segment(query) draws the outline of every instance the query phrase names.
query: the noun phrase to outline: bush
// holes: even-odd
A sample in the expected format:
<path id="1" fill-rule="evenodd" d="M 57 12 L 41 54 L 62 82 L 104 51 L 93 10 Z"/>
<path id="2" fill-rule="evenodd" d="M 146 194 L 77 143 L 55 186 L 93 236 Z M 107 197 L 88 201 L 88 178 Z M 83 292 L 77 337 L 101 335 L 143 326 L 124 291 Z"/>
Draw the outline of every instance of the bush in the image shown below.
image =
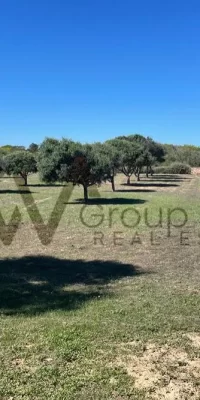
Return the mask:
<path id="1" fill-rule="evenodd" d="M 175 174 L 191 174 L 191 167 L 187 164 L 177 162 L 173 162 L 175 163 L 172 163 L 169 167 L 170 172 L 168 173 Z"/>
<path id="2" fill-rule="evenodd" d="M 168 166 L 162 166 L 154 167 L 154 171 L 155 173 L 172 174 L 191 174 L 191 167 L 188 165 L 183 163 L 175 162 Z"/>

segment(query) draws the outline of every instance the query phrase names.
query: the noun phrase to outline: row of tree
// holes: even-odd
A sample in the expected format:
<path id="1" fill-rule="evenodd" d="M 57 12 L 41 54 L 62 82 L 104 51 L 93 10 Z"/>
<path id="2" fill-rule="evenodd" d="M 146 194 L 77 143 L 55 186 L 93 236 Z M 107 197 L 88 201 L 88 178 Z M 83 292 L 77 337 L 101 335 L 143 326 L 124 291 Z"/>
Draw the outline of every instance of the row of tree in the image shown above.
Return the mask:
<path id="1" fill-rule="evenodd" d="M 88 198 L 88 187 L 96 184 L 100 185 L 103 182 L 110 181 L 112 186 L 112 190 L 115 191 L 115 177 L 118 172 L 123 173 L 127 178 L 127 184 L 130 184 L 130 179 L 133 174 L 140 180 L 141 171 L 145 168 L 147 177 L 153 170 L 153 165 L 164 161 L 164 150 L 162 146 L 154 141 L 150 138 L 146 138 L 140 135 L 131 135 L 127 136 L 121 136 L 103 143 L 83 144 L 66 139 L 59 140 L 48 138 L 40 145 L 37 151 L 23 150 L 24 151 L 10 152 L 1 159 L 1 168 L 8 174 L 20 175 L 24 180 L 24 184 L 27 185 L 28 174 L 38 171 L 42 180 L 48 183 L 57 182 L 70 182 L 74 185 L 82 185 L 84 190 L 84 198 L 86 202 Z"/>
<path id="2" fill-rule="evenodd" d="M 164 150 L 165 154 L 165 165 L 169 165 L 175 162 L 184 163 L 189 165 L 192 167 L 200 167 L 200 147 L 192 145 L 181 145 L 163 144 L 162 146 Z M 32 153 L 37 154 L 40 147 L 37 143 L 31 143 L 27 149 L 23 146 L 18 146 L 6 145 L 0 147 L 0 157 L 4 156 L 17 151 L 28 151 Z M 140 135 L 132 135 L 132 137 L 139 138 L 139 140 L 144 140 L 144 137 Z M 131 136 L 130 135 L 127 140 L 127 136 L 123 136 L 121 137 L 128 141 Z"/>

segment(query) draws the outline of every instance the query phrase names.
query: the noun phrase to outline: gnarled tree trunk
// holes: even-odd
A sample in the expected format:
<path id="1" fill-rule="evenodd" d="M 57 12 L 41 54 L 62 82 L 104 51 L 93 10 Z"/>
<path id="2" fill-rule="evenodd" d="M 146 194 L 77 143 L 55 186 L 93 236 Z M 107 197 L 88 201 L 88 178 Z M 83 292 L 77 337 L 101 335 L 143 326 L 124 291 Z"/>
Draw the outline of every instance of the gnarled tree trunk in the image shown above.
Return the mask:
<path id="1" fill-rule="evenodd" d="M 86 204 L 88 201 L 88 186 L 87 185 L 83 185 L 84 191 L 84 200 Z"/>
<path id="2" fill-rule="evenodd" d="M 28 181 L 27 183 L 27 181 L 28 175 L 23 173 L 24 174 L 20 174 L 24 181 L 24 186 L 27 186 Z"/>
<path id="3" fill-rule="evenodd" d="M 111 182 L 113 193 L 115 190 L 115 183 L 114 176 L 112 176 L 111 178 Z"/>

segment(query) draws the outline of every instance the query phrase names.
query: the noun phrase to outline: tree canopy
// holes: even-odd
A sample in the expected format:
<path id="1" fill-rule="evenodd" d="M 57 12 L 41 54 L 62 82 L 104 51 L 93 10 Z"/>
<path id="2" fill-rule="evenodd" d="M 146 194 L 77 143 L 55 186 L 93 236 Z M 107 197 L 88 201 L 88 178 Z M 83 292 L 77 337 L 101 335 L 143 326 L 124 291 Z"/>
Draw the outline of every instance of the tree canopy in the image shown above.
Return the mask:
<path id="1" fill-rule="evenodd" d="M 118 154 L 118 171 L 124 174 L 127 178 L 127 184 L 130 184 L 130 179 L 132 175 L 136 172 L 137 165 L 137 161 L 143 150 L 141 145 L 140 144 L 133 141 L 130 141 L 121 137 L 123 138 L 118 138 L 111 140 L 107 142 L 109 145 L 113 146 L 115 150 Z"/>
<path id="2" fill-rule="evenodd" d="M 96 184 L 100 184 L 107 179 L 109 168 L 109 159 L 106 155 L 99 151 L 100 145 L 93 145 L 83 144 L 64 139 L 60 141 L 52 139 L 46 139 L 40 147 L 38 158 L 38 168 L 42 179 L 49 182 L 57 181 L 70 182 L 74 185 L 82 185 L 84 190 L 84 199 L 86 203 L 88 199 L 88 187 Z"/>
<path id="3" fill-rule="evenodd" d="M 140 146 L 139 156 L 137 156 L 137 161 L 136 163 L 137 165 L 135 169 L 135 174 L 139 181 L 139 176 L 141 171 L 143 167 L 146 167 L 146 172 L 147 178 L 150 171 L 152 174 L 152 166 L 155 164 L 159 163 L 164 162 L 165 158 L 164 159 L 165 153 L 163 146 L 155 141 L 149 137 L 145 137 L 139 134 L 133 134 L 135 135 L 121 136 L 117 137 L 116 139 L 124 141 L 126 140 L 128 142 L 133 144 L 134 143 Z"/>
<path id="4" fill-rule="evenodd" d="M 115 175 L 119 172 L 123 173 L 127 178 L 127 183 L 130 184 L 130 178 L 134 173 L 139 181 L 142 167 L 150 168 L 157 159 L 161 160 L 163 152 L 159 145 L 149 138 L 145 138 L 140 135 L 130 135 L 126 137 L 122 136 L 105 142 L 106 143 L 83 144 L 66 139 L 58 140 L 49 138 L 45 139 L 39 148 L 37 159 L 37 164 L 41 179 L 47 182 L 63 181 L 67 182 L 71 182 L 75 185 L 82 185 L 84 189 L 84 197 L 86 202 L 88 197 L 88 187 L 92 185 L 99 184 L 106 180 L 111 182 L 113 191 L 115 190 Z"/>
<path id="5" fill-rule="evenodd" d="M 95 143 L 94 146 L 95 151 L 98 152 L 100 157 L 104 160 L 106 180 L 111 182 L 113 192 L 114 190 L 115 192 L 115 177 L 120 167 L 120 158 L 119 153 L 116 147 L 112 145 L 112 143 L 107 142 L 105 143 Z"/>
<path id="6" fill-rule="evenodd" d="M 38 144 L 34 143 L 31 143 L 28 148 L 28 151 L 32 153 L 37 153 L 39 147 Z"/>
<path id="7" fill-rule="evenodd" d="M 36 162 L 35 157 L 30 153 L 26 151 L 23 151 L 19 152 L 11 153 L 3 158 L 3 165 L 5 172 L 9 175 L 19 175 L 23 178 L 25 187 L 27 184 L 27 179 L 29 174 L 37 171 Z"/>

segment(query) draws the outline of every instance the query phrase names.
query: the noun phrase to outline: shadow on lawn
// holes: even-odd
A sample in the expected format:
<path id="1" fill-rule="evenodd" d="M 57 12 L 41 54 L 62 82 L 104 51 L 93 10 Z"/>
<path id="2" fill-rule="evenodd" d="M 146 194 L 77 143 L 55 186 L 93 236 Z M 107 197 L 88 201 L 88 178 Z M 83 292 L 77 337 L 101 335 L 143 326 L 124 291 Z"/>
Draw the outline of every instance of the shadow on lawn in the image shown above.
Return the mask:
<path id="1" fill-rule="evenodd" d="M 97 198 L 89 198 L 86 204 L 83 199 L 76 199 L 76 201 L 65 203 L 68 204 L 77 204 L 96 205 L 118 205 L 139 204 L 143 204 L 147 201 L 145 200 L 139 199 L 121 198 L 104 198 L 101 197 Z"/>
<path id="2" fill-rule="evenodd" d="M 114 192 L 129 193 L 129 192 L 132 193 L 151 193 L 156 192 L 156 190 L 148 189 L 140 189 L 138 184 L 138 189 L 118 189 Z M 126 186 L 130 186 L 132 185 L 127 185 L 126 183 Z M 143 186 L 147 186 L 149 185 L 145 185 Z M 137 188 L 137 185 L 136 186 Z"/>
<path id="3" fill-rule="evenodd" d="M 0 190 L 0 195 L 3 194 L 29 194 L 31 193 L 27 190 L 16 190 L 18 189 L 14 190 L 9 189 L 5 190 Z M 34 192 L 31 192 L 32 195 Z"/>
<path id="4" fill-rule="evenodd" d="M 45 184 L 42 183 L 38 184 L 29 184 L 26 186 L 30 187 L 34 187 L 38 188 L 36 187 L 41 188 L 39 187 L 43 188 L 42 187 L 46 188 L 50 187 L 49 188 L 53 187 L 52 188 L 56 187 L 60 188 L 58 187 L 64 187 L 68 185 L 64 184 L 58 184 L 60 183 L 52 184 Z"/>
<path id="5" fill-rule="evenodd" d="M 153 182 L 152 184 L 152 181 L 148 181 L 147 183 L 142 183 L 144 182 L 140 181 L 136 183 L 130 183 L 128 186 L 127 183 L 120 184 L 123 186 L 134 187 L 178 187 L 179 185 L 175 183 L 155 183 Z"/>
<path id="6" fill-rule="evenodd" d="M 69 310 L 78 308 L 86 302 L 104 296 L 109 295 L 109 290 L 105 285 L 111 281 L 124 277 L 132 277 L 148 273 L 130 264 L 123 264 L 112 261 L 103 261 L 97 260 L 91 261 L 60 259 L 51 257 L 33 256 L 26 257 L 15 259 L 6 259 L 0 261 L 0 309 L 5 315 L 24 314 L 28 316 L 52 310 L 61 309 Z"/>
<path id="7" fill-rule="evenodd" d="M 151 178 L 150 175 L 148 179 L 143 179 L 141 180 L 147 182 L 156 180 L 166 182 L 182 182 L 186 180 L 190 180 L 193 178 L 179 175 L 174 175 L 161 174 L 157 175 L 153 175 Z"/>

